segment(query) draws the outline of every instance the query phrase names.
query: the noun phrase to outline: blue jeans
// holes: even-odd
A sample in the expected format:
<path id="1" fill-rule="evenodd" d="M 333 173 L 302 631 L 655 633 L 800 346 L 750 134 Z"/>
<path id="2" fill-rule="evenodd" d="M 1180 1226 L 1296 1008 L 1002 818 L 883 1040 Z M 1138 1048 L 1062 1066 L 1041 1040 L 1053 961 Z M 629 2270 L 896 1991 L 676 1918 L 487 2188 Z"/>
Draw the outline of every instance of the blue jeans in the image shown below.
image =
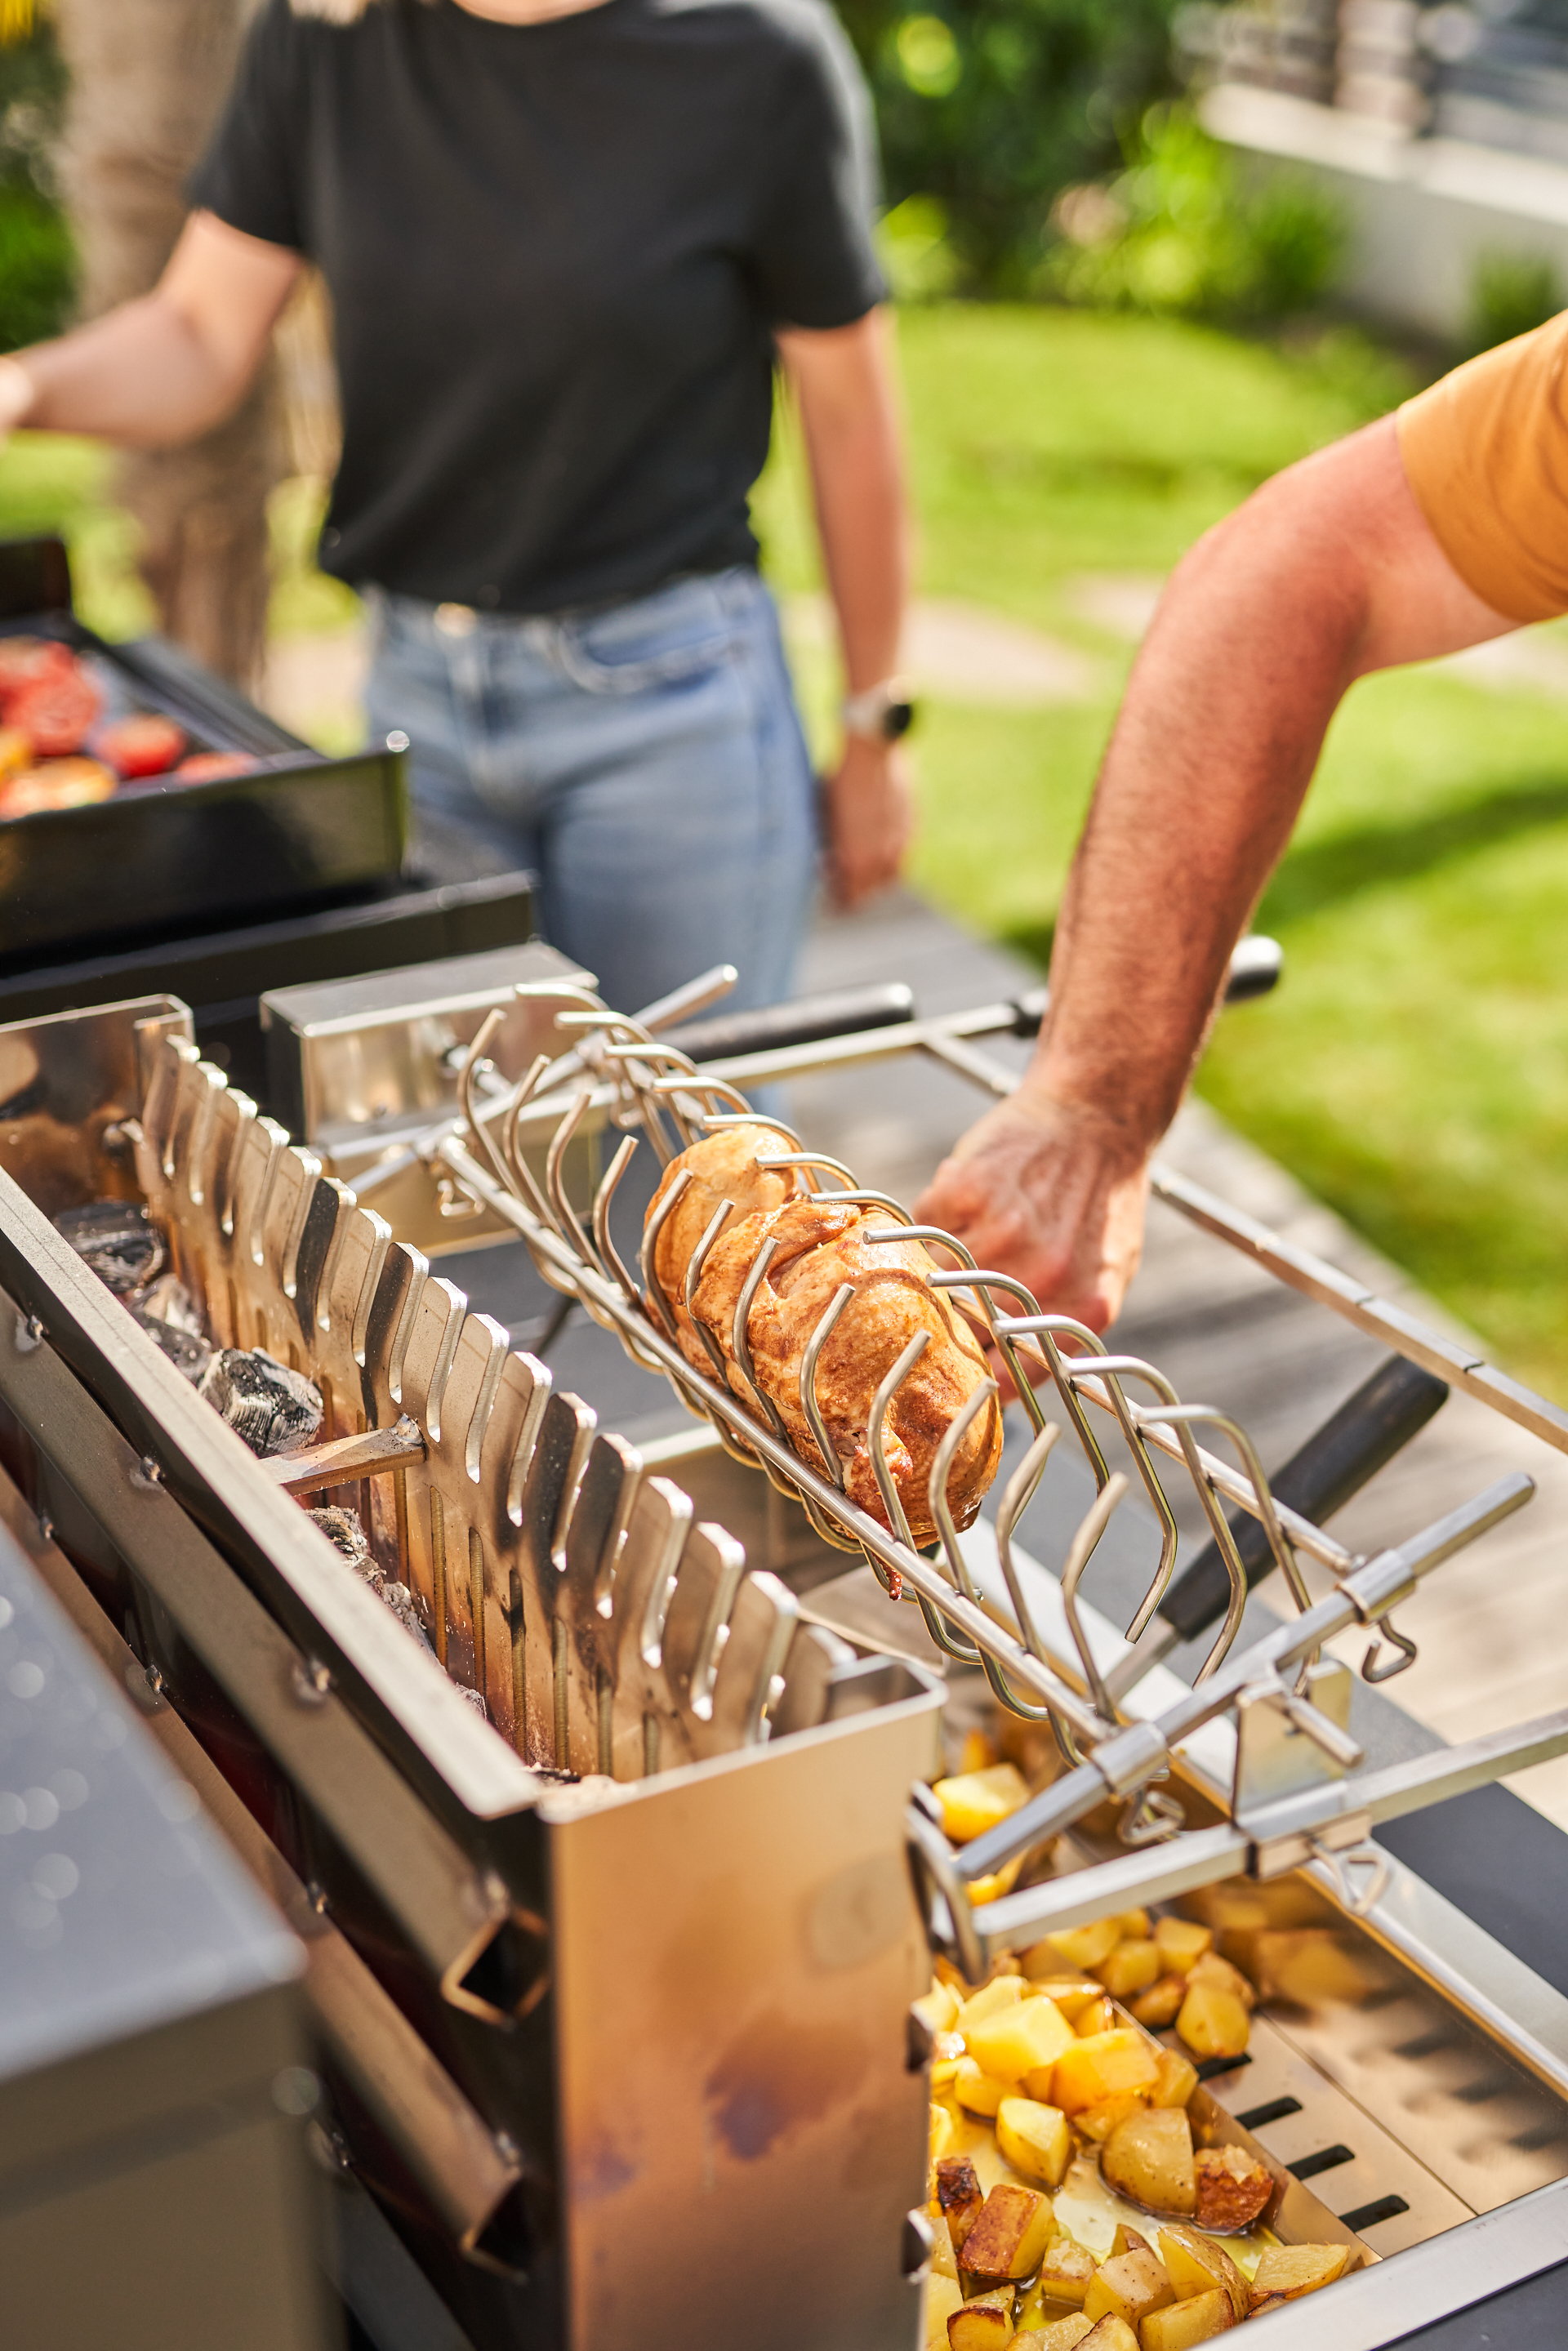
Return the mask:
<path id="1" fill-rule="evenodd" d="M 632 1012 L 715 964 L 732 962 L 741 977 L 726 1008 L 763 1006 L 789 997 L 811 900 L 816 847 L 814 781 L 787 673 L 773 600 L 753 571 L 741 569 L 677 580 L 642 598 L 599 609 L 526 619 L 471 612 L 371 590 L 373 659 L 366 702 L 371 740 L 400 728 L 411 738 L 415 807 L 464 823 L 492 845 L 500 868 L 528 866 L 540 883 L 539 929 L 554 946 L 594 974 L 606 1002 Z"/>

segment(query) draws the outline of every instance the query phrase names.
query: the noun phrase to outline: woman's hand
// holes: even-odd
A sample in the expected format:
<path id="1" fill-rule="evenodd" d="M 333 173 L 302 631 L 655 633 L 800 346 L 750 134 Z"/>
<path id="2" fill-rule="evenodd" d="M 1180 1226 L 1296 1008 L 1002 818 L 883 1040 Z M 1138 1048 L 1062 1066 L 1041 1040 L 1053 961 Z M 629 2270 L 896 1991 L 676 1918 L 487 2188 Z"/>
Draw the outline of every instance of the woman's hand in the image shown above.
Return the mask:
<path id="1" fill-rule="evenodd" d="M 913 828 L 913 812 L 906 762 L 900 747 L 848 736 L 838 768 L 823 781 L 823 808 L 828 888 L 833 904 L 846 912 L 898 877 Z"/>
<path id="2" fill-rule="evenodd" d="M 1148 1186 L 1149 1149 L 1135 1135 L 1098 1112 L 1062 1103 L 1030 1089 L 1027 1083 L 963 1135 L 914 1209 L 917 1219 L 940 1226 L 966 1243 L 982 1270 L 1009 1273 L 1030 1290 L 1044 1311 L 1065 1313 L 1101 1332 L 1114 1319 L 1140 1259 Z"/>

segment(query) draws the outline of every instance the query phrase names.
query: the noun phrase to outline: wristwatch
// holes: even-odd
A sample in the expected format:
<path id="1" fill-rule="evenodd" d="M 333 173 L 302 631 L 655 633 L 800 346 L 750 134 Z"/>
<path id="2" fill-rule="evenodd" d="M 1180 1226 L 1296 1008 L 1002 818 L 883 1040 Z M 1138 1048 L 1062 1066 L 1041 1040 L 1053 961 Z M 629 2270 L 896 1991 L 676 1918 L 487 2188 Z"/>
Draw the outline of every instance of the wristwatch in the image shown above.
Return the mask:
<path id="1" fill-rule="evenodd" d="M 917 708 L 903 681 L 890 678 L 844 700 L 841 711 L 841 725 L 848 735 L 876 743 L 893 743 L 907 734 L 914 724 Z"/>

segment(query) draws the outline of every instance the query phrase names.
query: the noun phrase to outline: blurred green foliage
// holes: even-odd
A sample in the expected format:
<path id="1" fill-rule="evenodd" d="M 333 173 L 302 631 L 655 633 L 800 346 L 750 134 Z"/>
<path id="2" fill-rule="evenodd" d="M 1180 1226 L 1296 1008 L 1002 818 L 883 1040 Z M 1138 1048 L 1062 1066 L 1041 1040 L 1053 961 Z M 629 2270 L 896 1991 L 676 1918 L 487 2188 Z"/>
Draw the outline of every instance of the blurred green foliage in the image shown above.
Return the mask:
<path id="1" fill-rule="evenodd" d="M 11 350 L 57 331 L 68 322 L 77 290 L 77 257 L 73 240 L 58 200 L 51 160 L 60 126 L 66 90 L 66 71 L 47 19 L 38 19 L 27 37 L 0 45 L 0 350 Z"/>
<path id="2" fill-rule="evenodd" d="M 1174 89 L 1169 32 L 1176 0 L 840 0 L 840 10 L 871 80 L 876 104 L 892 229 L 889 262 L 900 292 L 927 290 L 903 283 L 903 261 L 933 258 L 933 237 L 948 249 L 932 293 L 953 286 L 994 294 L 1031 292 L 1048 243 L 1051 208 L 1062 188 L 1114 168 L 1121 156 L 1123 129 L 1138 121 L 1152 101 Z M 912 196 L 925 201 L 924 218 L 898 217 Z"/>
<path id="3" fill-rule="evenodd" d="M 1563 294 L 1555 266 L 1550 258 L 1492 251 L 1478 257 L 1470 281 L 1466 349 L 1473 356 L 1542 325 L 1563 308 Z"/>
<path id="4" fill-rule="evenodd" d="M 1321 185 L 1289 169 L 1249 174 L 1234 152 L 1209 137 L 1186 107 L 1161 104 L 1148 110 L 1140 124 L 1129 167 L 1108 186 L 1091 185 L 1068 191 L 1056 209 L 1060 238 L 1044 263 L 1045 287 L 1070 301 L 1239 323 L 1285 319 L 1311 308 L 1327 288 L 1343 251 L 1347 229 L 1342 209 Z"/>

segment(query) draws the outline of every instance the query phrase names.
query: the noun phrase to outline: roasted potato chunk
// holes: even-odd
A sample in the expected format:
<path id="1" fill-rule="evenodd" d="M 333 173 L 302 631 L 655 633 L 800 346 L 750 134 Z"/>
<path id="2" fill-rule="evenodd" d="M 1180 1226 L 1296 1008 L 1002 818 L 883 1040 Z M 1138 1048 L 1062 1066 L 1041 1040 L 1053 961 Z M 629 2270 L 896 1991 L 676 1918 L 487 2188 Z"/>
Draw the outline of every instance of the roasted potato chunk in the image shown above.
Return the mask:
<path id="1" fill-rule="evenodd" d="M 1042 2260 L 1038 2283 L 1042 2300 L 1081 2305 L 1096 2270 L 1092 2257 L 1064 2231 L 1051 2236 Z"/>
<path id="2" fill-rule="evenodd" d="M 1199 2297 L 1218 2288 L 1228 2294 L 1236 2319 L 1247 2316 L 1249 2298 L 1249 2283 L 1224 2248 L 1195 2229 L 1179 2225 L 1160 2230 L 1159 2249 L 1164 2265 L 1178 2301 Z"/>
<path id="3" fill-rule="evenodd" d="M 1080 2038 L 1087 2038 L 1098 2033 L 1117 2029 L 1117 2019 L 1115 2008 L 1110 1997 L 1103 1992 L 1100 1997 L 1085 2005 L 1072 2020 L 1074 2032 Z"/>
<path id="4" fill-rule="evenodd" d="M 1250 1983 L 1243 1973 L 1218 1953 L 1211 1950 L 1201 1955 L 1188 1969 L 1188 1983 L 1207 1984 L 1231 1992 L 1249 2012 L 1256 2003 L 1256 1995 Z"/>
<path id="5" fill-rule="evenodd" d="M 1249 2037 L 1249 2018 L 1246 2008 L 1235 1994 L 1221 1985 L 1197 1982 L 1190 1980 L 1176 2023 L 1180 2037 L 1199 2059 L 1239 2057 L 1246 2053 Z"/>
<path id="6" fill-rule="evenodd" d="M 1270 2172 L 1236 2146 L 1225 2146 L 1200 2150 L 1195 2158 L 1197 2183 L 1196 2223 L 1200 2229 L 1241 2230 L 1249 2227 L 1268 2204 L 1275 2185 Z"/>
<path id="7" fill-rule="evenodd" d="M 1158 1946 L 1153 1939 L 1124 1938 L 1117 1944 L 1094 1970 L 1113 1998 L 1123 2001 L 1149 1989 L 1164 1971 Z"/>
<path id="8" fill-rule="evenodd" d="M 1149 2095 L 1149 2104 L 1160 2107 L 1186 2107 L 1197 2085 L 1197 2067 L 1180 2052 L 1162 2047 L 1156 2053 L 1157 2079 Z"/>
<path id="9" fill-rule="evenodd" d="M 1076 2351 L 1138 2351 L 1138 2339 L 1124 2318 L 1115 2318 L 1110 2313 L 1085 2335 L 1079 2335 Z"/>
<path id="10" fill-rule="evenodd" d="M 1056 2060 L 1075 2042 L 1073 2029 L 1051 2000 L 1037 1996 L 982 2018 L 964 2032 L 969 2054 L 986 2074 L 1015 2083 L 1027 2082 L 1031 2095 L 1038 2095 L 1035 2086 L 1037 2076 L 1048 2091 Z"/>
<path id="11" fill-rule="evenodd" d="M 956 2015 L 951 2029 L 963 2035 L 985 2019 L 1019 2002 L 1025 1998 L 1028 1988 L 1021 1978 L 1010 1974 L 998 1976 L 964 2001 Z"/>
<path id="12" fill-rule="evenodd" d="M 913 2011 L 922 2021 L 934 2038 L 955 2028 L 960 2003 L 951 1986 L 934 1980 L 930 1991 L 912 2002 Z"/>
<path id="13" fill-rule="evenodd" d="M 1058 2108 L 1030 2098 L 1013 2097 L 1002 2100 L 996 2117 L 996 2135 L 998 2150 L 1011 2168 L 1028 2180 L 1052 2190 L 1060 2185 L 1072 2154 L 1071 2134 L 1065 2116 Z"/>
<path id="14" fill-rule="evenodd" d="M 1091 2323 L 1075 2312 L 1014 2336 L 1013 2351 L 1074 2351 L 1092 2331 Z"/>
<path id="15" fill-rule="evenodd" d="M 1003 2099 L 1015 2094 L 1018 2084 L 987 2074 L 970 2055 L 960 2060 L 951 2085 L 951 2093 L 968 2113 L 994 2119 Z"/>
<path id="16" fill-rule="evenodd" d="M 1081 2337 L 1075 2351 L 1138 2351 L 1138 2337 L 1134 2329 L 1124 2320 L 1113 2314 L 1107 2314 L 1097 2322 L 1089 2334 Z"/>
<path id="17" fill-rule="evenodd" d="M 1341 2244 L 1296 2244 L 1266 2247 L 1252 2282 L 1252 2301 L 1272 2294 L 1293 2298 L 1315 2291 L 1339 2278 L 1347 2267 L 1352 2249 Z"/>
<path id="18" fill-rule="evenodd" d="M 1025 1970 L 1034 1991 L 1051 1999 L 1074 2024 L 1085 2008 L 1103 1997 L 1103 1988 L 1094 1977 L 1068 1970 L 1052 1944 L 1040 1944 L 1025 1953 Z M 1037 1963 L 1033 1969 L 1028 1964 L 1031 1959 Z"/>
<path id="19" fill-rule="evenodd" d="M 1163 2029 L 1175 2022 L 1186 1996 L 1186 1981 L 1184 1976 L 1173 1973 L 1160 1976 L 1155 1982 L 1128 2002 L 1132 2013 L 1142 2024 L 1152 2030 Z"/>
<path id="20" fill-rule="evenodd" d="M 1077 2040 L 1056 2060 L 1051 2100 L 1071 2116 L 1114 2096 L 1148 2093 L 1159 2076 L 1154 2050 L 1142 2033 L 1128 2026 Z"/>
<path id="21" fill-rule="evenodd" d="M 965 1844 L 998 1824 L 1021 1807 L 1030 1795 L 1027 1782 L 1013 1764 L 1000 1763 L 980 1771 L 960 1774 L 936 1782 L 932 1792 L 940 1805 L 944 1833 L 956 1844 Z"/>
<path id="22" fill-rule="evenodd" d="M 1107 2314 L 1115 2315 L 1135 2330 L 1146 2316 L 1175 2301 L 1168 2278 L 1155 2254 L 1145 2248 L 1113 2256 L 1100 2266 L 1084 2296 L 1083 2315 L 1097 2321 Z"/>
<path id="23" fill-rule="evenodd" d="M 1017 2338 L 1013 2317 L 1013 2294 L 1011 2287 L 969 2299 L 949 2314 L 946 2332 L 950 2351 L 1002 2351 Z"/>
<path id="24" fill-rule="evenodd" d="M 929 2107 L 928 2147 L 931 2165 L 951 2155 L 957 2134 L 956 2122 L 949 2108 L 933 2101 Z"/>
<path id="25" fill-rule="evenodd" d="M 1192 2347 L 1207 2342 L 1238 2324 L 1228 2295 L 1217 2288 L 1206 2294 L 1178 2302 L 1147 2315 L 1139 2325 L 1140 2351 L 1192 2351 Z"/>
<path id="26" fill-rule="evenodd" d="M 1184 2217 L 1193 2214 L 1197 2204 L 1197 2179 L 1191 2130 L 1186 2113 L 1179 2108 L 1149 2108 L 1128 2117 L 1114 2128 L 1103 2144 L 1100 2164 L 1103 2179 L 1114 2190 L 1146 2207 Z"/>
<path id="27" fill-rule="evenodd" d="M 1116 1918 L 1109 1918 L 1079 1928 L 1060 1930 L 1050 1938 L 1063 1965 L 1069 1968 L 1085 1970 L 1092 1970 L 1106 1959 L 1121 1938 L 1122 1930 Z"/>
<path id="28" fill-rule="evenodd" d="M 956 2280 L 934 2273 L 925 2280 L 923 2291 L 924 2351 L 948 2351 L 949 2343 L 948 2322 L 950 2315 L 963 2306 L 962 2291 Z"/>
<path id="29" fill-rule="evenodd" d="M 936 2200 L 946 2222 L 955 2252 L 961 2255 L 966 2240 L 983 2209 L 984 2199 L 974 2164 L 968 2157 L 947 2157 L 937 2161 L 935 2168 Z"/>
<path id="30" fill-rule="evenodd" d="M 959 2253 L 961 2268 L 978 2281 L 996 2283 L 1030 2278 L 1040 2265 L 1054 2230 L 1051 2201 L 1040 2192 L 1003 2181 L 992 2189 Z"/>
<path id="31" fill-rule="evenodd" d="M 1072 2117 L 1074 2128 L 1094 2142 L 1103 2143 L 1119 2125 L 1134 2114 L 1143 2110 L 1147 2102 L 1144 2094 L 1129 2094 L 1103 2101 L 1093 2106 L 1082 2110 Z"/>
<path id="32" fill-rule="evenodd" d="M 1161 1952 L 1164 1968 L 1185 1976 L 1202 1956 L 1213 1947 L 1213 1932 L 1207 1926 L 1176 1917 L 1163 1917 L 1155 1922 L 1154 1936 Z"/>

